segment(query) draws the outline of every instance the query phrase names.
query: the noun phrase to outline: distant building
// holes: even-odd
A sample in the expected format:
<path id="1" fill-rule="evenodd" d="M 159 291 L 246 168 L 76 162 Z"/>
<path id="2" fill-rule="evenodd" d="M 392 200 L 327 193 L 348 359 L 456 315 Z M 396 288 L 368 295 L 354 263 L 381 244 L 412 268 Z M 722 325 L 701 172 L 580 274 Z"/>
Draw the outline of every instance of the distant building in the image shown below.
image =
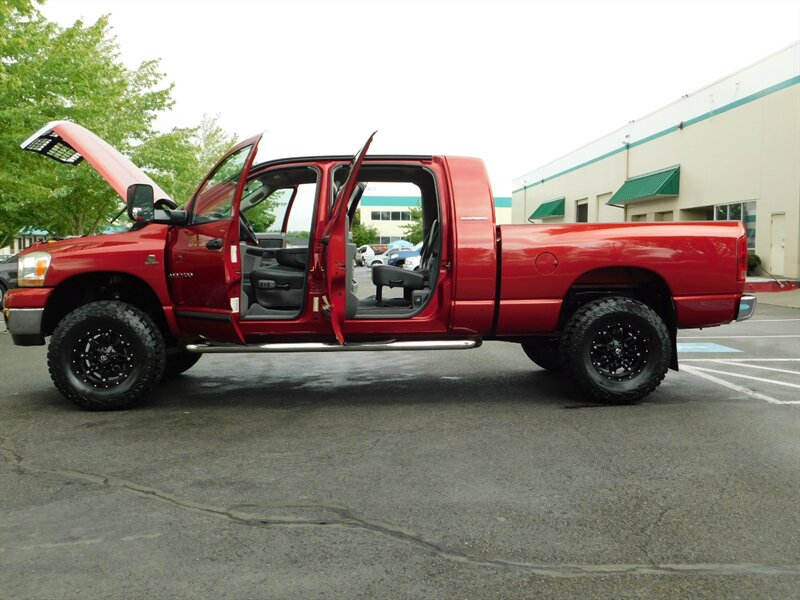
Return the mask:
<path id="1" fill-rule="evenodd" d="M 747 230 L 749 248 L 761 257 L 764 267 L 773 274 L 793 278 L 800 278 L 800 42 L 720 80 L 575 151 L 513 180 L 513 223 L 525 223 L 722 220 L 742 220 Z"/>
<path id="2" fill-rule="evenodd" d="M 377 228 L 379 234 L 379 238 L 376 243 L 386 244 L 404 238 L 404 228 L 411 220 L 410 212 L 412 208 L 419 206 L 420 198 L 413 196 L 372 195 L 368 193 L 360 200 L 361 221 L 364 226 Z M 496 221 L 500 224 L 511 224 L 511 212 L 512 202 L 510 197 L 495 197 L 494 201 Z"/>
<path id="3" fill-rule="evenodd" d="M 10 245 L 4 248 L 0 248 L 0 253 L 4 253 L 15 254 L 29 247 L 38 242 L 49 240 L 49 233 L 46 231 L 30 228 L 25 228 L 20 230 L 19 234 L 15 239 L 11 241 Z"/>

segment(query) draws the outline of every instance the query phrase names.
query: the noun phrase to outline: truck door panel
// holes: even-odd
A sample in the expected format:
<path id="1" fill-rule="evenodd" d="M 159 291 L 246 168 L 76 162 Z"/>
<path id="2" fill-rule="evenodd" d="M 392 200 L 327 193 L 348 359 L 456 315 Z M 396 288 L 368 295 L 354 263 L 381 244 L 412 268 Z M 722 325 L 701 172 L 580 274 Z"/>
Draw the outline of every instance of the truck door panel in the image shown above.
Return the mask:
<path id="1" fill-rule="evenodd" d="M 217 164 L 198 189 L 188 208 L 190 223 L 185 226 L 173 227 L 170 231 L 167 246 L 167 272 L 177 320 L 183 329 L 197 336 L 222 341 L 244 342 L 243 337 L 238 329 L 239 291 L 241 276 L 241 261 L 239 245 L 240 224 L 238 202 L 261 135 L 238 144 Z"/>

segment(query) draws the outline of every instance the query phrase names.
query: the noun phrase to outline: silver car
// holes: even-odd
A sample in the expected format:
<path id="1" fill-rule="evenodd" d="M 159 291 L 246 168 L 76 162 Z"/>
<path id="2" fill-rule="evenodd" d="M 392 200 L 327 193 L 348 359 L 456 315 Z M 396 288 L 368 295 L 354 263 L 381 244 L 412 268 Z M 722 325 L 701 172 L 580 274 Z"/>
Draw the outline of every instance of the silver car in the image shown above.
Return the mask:
<path id="1" fill-rule="evenodd" d="M 378 264 L 387 265 L 389 260 L 394 257 L 400 252 L 400 248 L 392 248 L 381 254 L 377 254 L 369 258 L 365 258 L 365 262 L 367 266 L 372 267 Z"/>

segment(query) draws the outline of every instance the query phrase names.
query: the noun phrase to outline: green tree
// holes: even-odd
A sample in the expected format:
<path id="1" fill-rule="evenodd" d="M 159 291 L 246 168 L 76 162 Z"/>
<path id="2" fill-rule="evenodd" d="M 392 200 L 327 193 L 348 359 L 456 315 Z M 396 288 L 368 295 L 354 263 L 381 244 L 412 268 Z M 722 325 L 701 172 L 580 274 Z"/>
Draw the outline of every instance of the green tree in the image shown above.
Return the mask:
<path id="1" fill-rule="evenodd" d="M 409 212 L 411 217 L 409 223 L 402 226 L 404 233 L 404 238 L 413 244 L 421 242 L 424 238 L 423 222 L 421 206 L 417 205 L 416 207 L 411 207 Z"/>
<path id="2" fill-rule="evenodd" d="M 0 4 L 0 162 L 0 247 L 24 225 L 47 230 L 56 235 L 77 235 L 93 232 L 121 207 L 121 200 L 90 166 L 81 164 L 76 167 L 57 164 L 19 149 L 20 142 L 49 121 L 66 119 L 81 123 L 125 153 L 153 135 L 153 123 L 158 113 L 171 107 L 172 85 L 161 85 L 164 75 L 158 71 L 158 61 L 145 61 L 137 69 L 127 69 L 120 61 L 117 43 L 110 33 L 107 16 L 90 25 L 79 21 L 66 29 L 45 20 L 29 1 L 7 0 Z"/>
<path id="3" fill-rule="evenodd" d="M 213 165 L 236 142 L 236 136 L 226 133 L 218 124 L 219 115 L 214 116 L 204 115 L 200 125 L 194 128 L 175 128 L 167 133 L 153 134 L 131 151 L 131 159 L 180 204 L 184 204 L 189 199 Z"/>
<path id="4" fill-rule="evenodd" d="M 246 217 L 253 227 L 255 231 L 260 232 L 268 231 L 275 221 L 276 217 L 275 210 L 284 206 L 289 201 L 290 191 L 283 188 L 275 191 L 268 197 L 257 205 L 246 212 Z"/>
<path id="5" fill-rule="evenodd" d="M 376 242 L 378 238 L 378 228 L 365 226 L 361 221 L 361 213 L 360 209 L 355 211 L 353 222 L 351 225 L 351 231 L 353 239 L 353 243 L 358 247 L 367 244 L 371 244 Z"/>

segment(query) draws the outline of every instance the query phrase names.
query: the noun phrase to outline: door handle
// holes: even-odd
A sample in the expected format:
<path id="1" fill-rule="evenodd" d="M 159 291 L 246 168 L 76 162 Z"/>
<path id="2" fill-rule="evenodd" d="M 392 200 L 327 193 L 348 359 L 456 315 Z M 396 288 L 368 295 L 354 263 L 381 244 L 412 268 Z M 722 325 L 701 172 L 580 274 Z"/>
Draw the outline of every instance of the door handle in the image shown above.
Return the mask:
<path id="1" fill-rule="evenodd" d="M 213 239 L 206 243 L 206 245 L 207 249 L 212 250 L 217 250 L 221 249 L 223 244 L 221 239 Z"/>

